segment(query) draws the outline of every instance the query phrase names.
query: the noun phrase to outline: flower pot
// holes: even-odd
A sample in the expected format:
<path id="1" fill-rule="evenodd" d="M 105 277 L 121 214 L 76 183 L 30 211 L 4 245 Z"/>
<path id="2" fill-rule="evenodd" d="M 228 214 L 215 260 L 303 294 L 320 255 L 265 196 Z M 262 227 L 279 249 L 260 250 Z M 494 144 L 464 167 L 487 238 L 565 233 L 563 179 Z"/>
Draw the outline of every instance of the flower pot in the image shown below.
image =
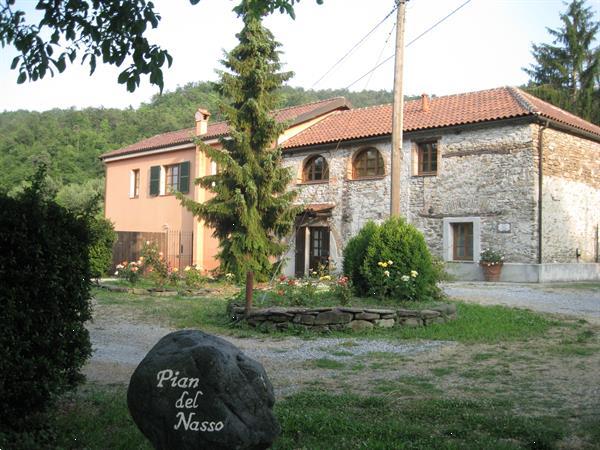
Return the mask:
<path id="1" fill-rule="evenodd" d="M 480 264 L 482 268 L 485 281 L 490 282 L 495 282 L 499 281 L 501 273 L 502 268 L 502 264 L 495 264 L 491 265 L 483 263 Z"/>

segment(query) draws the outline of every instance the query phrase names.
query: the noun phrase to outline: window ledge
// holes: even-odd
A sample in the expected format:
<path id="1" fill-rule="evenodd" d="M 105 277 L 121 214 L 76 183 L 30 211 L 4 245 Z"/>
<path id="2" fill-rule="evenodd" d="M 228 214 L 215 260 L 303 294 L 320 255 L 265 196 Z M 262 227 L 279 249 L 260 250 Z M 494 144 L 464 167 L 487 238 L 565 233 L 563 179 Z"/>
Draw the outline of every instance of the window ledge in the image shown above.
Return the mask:
<path id="1" fill-rule="evenodd" d="M 438 173 L 436 172 L 434 173 L 423 173 L 413 174 L 413 177 L 434 177 L 438 176 Z"/>
<path id="2" fill-rule="evenodd" d="M 351 181 L 349 182 L 356 181 L 375 181 L 384 179 L 387 176 L 385 175 L 380 175 L 376 176 L 370 176 L 355 178 L 347 178 L 346 181 Z"/>
<path id="3" fill-rule="evenodd" d="M 329 184 L 329 179 L 327 179 L 325 180 L 304 181 L 301 181 L 296 183 L 296 185 L 314 185 L 325 184 Z"/>

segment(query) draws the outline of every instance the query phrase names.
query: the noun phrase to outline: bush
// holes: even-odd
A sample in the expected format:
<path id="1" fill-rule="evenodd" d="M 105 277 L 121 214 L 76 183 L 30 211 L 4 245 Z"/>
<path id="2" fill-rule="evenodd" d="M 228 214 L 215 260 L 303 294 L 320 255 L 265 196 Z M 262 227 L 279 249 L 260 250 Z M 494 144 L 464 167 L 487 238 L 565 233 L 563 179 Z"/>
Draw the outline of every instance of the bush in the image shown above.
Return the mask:
<path id="1" fill-rule="evenodd" d="M 0 433 L 7 430 L 23 428 L 27 418 L 45 410 L 56 395 L 74 387 L 82 380 L 79 370 L 91 353 L 91 344 L 84 323 L 91 318 L 90 293 L 90 272 L 88 254 L 90 234 L 85 220 L 76 217 L 50 200 L 43 200 L 40 193 L 44 171 L 40 171 L 32 185 L 16 198 L 0 195 L 0 328 L 0 361 L 2 365 L 0 372 Z"/>
<path id="2" fill-rule="evenodd" d="M 369 287 L 368 282 L 362 272 L 362 268 L 366 255 L 367 247 L 378 227 L 374 222 L 369 221 L 359 232 L 356 236 L 349 240 L 343 252 L 343 271 L 345 275 L 349 276 L 355 290 L 358 295 L 367 295 Z"/>
<path id="3" fill-rule="evenodd" d="M 422 235 L 415 227 L 398 218 L 390 218 L 381 225 L 367 224 L 369 228 L 366 233 L 362 229 L 357 237 L 362 236 L 362 240 L 351 249 L 350 256 L 355 259 L 350 262 L 350 266 L 360 275 L 359 282 L 364 283 L 358 293 L 383 298 L 393 298 L 399 300 L 422 300 L 440 297 L 441 293 L 437 286 L 439 271 L 434 265 L 433 260 Z M 345 251 L 344 267 L 347 267 Z M 359 255 L 364 255 L 361 261 Z"/>
<path id="4" fill-rule="evenodd" d="M 89 227 L 91 234 L 91 244 L 89 250 L 89 255 L 91 276 L 97 278 L 105 275 L 111 266 L 112 260 L 113 245 L 116 239 L 116 234 L 112 222 L 107 219 L 99 217 L 89 218 Z"/>

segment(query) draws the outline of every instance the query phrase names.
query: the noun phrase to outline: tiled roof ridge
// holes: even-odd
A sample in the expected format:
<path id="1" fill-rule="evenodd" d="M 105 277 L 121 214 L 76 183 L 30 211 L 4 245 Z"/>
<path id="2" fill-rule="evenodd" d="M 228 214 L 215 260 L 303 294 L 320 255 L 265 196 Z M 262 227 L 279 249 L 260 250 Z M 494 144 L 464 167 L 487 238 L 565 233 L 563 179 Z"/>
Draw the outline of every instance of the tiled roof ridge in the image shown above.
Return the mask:
<path id="1" fill-rule="evenodd" d="M 507 86 L 506 89 L 511 95 L 524 109 L 531 114 L 540 114 L 539 110 L 523 95 L 523 91 L 516 87 L 512 86 Z"/>
<path id="2" fill-rule="evenodd" d="M 548 107 L 555 111 L 558 111 L 569 116 L 574 119 L 581 120 L 589 123 L 595 125 L 591 122 L 566 110 L 556 106 L 548 102 L 525 91 L 518 88 L 514 88 L 519 92 L 519 94 L 525 97 L 535 97 L 536 101 L 540 102 L 544 104 Z M 539 110 L 535 107 L 536 111 Z"/>

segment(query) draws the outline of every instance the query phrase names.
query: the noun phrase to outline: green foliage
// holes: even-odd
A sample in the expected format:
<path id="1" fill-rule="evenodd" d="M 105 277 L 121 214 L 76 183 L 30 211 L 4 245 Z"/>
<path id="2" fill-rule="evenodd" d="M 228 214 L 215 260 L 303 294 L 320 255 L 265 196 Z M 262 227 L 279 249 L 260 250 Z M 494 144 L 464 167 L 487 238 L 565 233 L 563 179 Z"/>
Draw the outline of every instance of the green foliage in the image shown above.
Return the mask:
<path id="1" fill-rule="evenodd" d="M 600 26 L 600 22 L 594 20 L 594 14 L 591 7 L 586 7 L 585 0 L 573 0 L 568 6 L 566 12 L 560 15 L 563 26 L 557 30 L 547 28 L 553 39 L 553 44 L 533 44 L 532 53 L 536 61 L 529 69 L 524 69 L 530 77 L 530 83 L 526 88 L 530 93 L 596 124 L 600 123 L 600 47 L 594 45 Z"/>
<path id="2" fill-rule="evenodd" d="M 199 268 L 195 266 L 186 266 L 183 272 L 182 279 L 185 285 L 189 289 L 197 289 L 203 286 L 207 281 L 207 279 Z"/>
<path id="3" fill-rule="evenodd" d="M 91 318 L 90 295 L 90 273 L 88 255 L 90 236 L 86 221 L 75 216 L 55 203 L 45 199 L 40 194 L 45 174 L 42 168 L 29 188 L 15 199 L 0 194 L 0 247 L 2 254 L 0 261 L 0 358 L 2 365 L 0 377 L 0 430 L 20 428 L 26 425 L 26 418 L 44 410 L 56 395 L 77 385 L 82 379 L 79 370 L 91 353 L 89 335 L 83 324 Z"/>
<path id="4" fill-rule="evenodd" d="M 91 242 L 89 249 L 90 273 L 92 277 L 98 278 L 107 274 L 112 262 L 113 245 L 116 240 L 117 236 L 114 230 L 114 226 L 110 220 L 100 217 L 93 217 L 88 223 L 90 232 Z"/>
<path id="5" fill-rule="evenodd" d="M 272 145 L 285 128 L 285 124 L 279 123 L 272 117 L 271 112 L 276 106 L 277 90 L 292 74 L 280 72 L 278 44 L 270 32 L 262 24 L 262 17 L 252 13 L 253 4 L 264 3 L 243 1 L 237 9 L 243 20 L 244 27 L 238 35 L 239 43 L 222 62 L 227 70 L 220 73 L 220 82 L 215 86 L 222 99 L 221 109 L 230 126 L 229 138 L 220 140 L 223 150 L 204 145 L 200 146 L 210 159 L 216 162 L 222 170 L 217 174 L 196 179 L 196 184 L 213 191 L 215 196 L 203 203 L 197 203 L 179 194 L 182 204 L 214 229 L 214 235 L 219 241 L 219 259 L 222 272 L 233 273 L 238 281 L 244 280 L 247 273 L 254 273 L 258 279 L 266 279 L 272 271 L 271 258 L 280 255 L 285 248 L 280 241 L 291 230 L 297 209 L 290 206 L 295 193 L 286 189 L 291 179 L 289 169 L 281 167 L 281 149 Z"/>
<path id="6" fill-rule="evenodd" d="M 44 0 L 37 2 L 36 9 L 42 12 L 42 19 L 37 23 L 28 21 L 25 11 L 14 8 L 14 1 L 9 1 L 0 6 L 0 42 L 3 46 L 12 45 L 21 53 L 12 60 L 11 69 L 19 69 L 18 83 L 42 79 L 48 72 L 53 76 L 55 71 L 62 73 L 68 65 L 83 55 L 82 61 L 88 60 L 91 75 L 95 72 L 97 61 L 120 67 L 126 59 L 131 61 L 130 65 L 118 75 L 118 82 L 126 85 L 128 91 L 133 92 L 139 85 L 141 75 L 149 75 L 151 84 L 163 87 L 163 77 L 162 68 L 165 63 L 170 67 L 172 59 L 168 52 L 149 42 L 145 35 L 152 28 L 156 28 L 161 18 L 154 10 L 154 4 L 145 0 L 124 0 L 117 2 L 95 1 L 91 3 L 81 1 L 59 2 Z"/>
<path id="7" fill-rule="evenodd" d="M 103 206 L 104 179 L 93 179 L 81 184 L 74 183 L 61 187 L 56 194 L 56 202 L 75 215 L 87 221 L 90 232 L 91 242 L 89 252 L 91 276 L 97 278 L 106 274 L 112 262 L 112 255 L 113 245 L 117 237 L 112 222 L 104 218 L 100 212 Z"/>
<path id="8" fill-rule="evenodd" d="M 142 104 L 138 109 L 113 109 L 97 108 L 54 110 L 42 112 L 24 111 L 0 112 L 0 169 L 3 175 L 0 179 L 0 189 L 23 191 L 22 182 L 34 173 L 36 160 L 43 159 L 48 163 L 48 174 L 61 196 L 76 196 L 78 189 L 89 190 L 97 184 L 102 192 L 103 167 L 99 157 L 102 153 L 122 147 L 159 133 L 187 128 L 193 126 L 193 117 L 198 106 L 203 106 L 212 113 L 211 122 L 224 119 L 218 107 L 220 96 L 208 82 L 189 83 L 173 91 L 154 96 L 149 103 Z M 308 90 L 285 86 L 277 90 L 279 95 L 276 108 L 282 108 L 343 95 L 356 107 L 392 102 L 392 93 L 387 91 Z M 70 184 L 77 185 L 63 193 L 61 186 Z"/>
<path id="9" fill-rule="evenodd" d="M 377 229 L 377 225 L 373 222 L 369 221 L 363 227 L 358 234 L 349 240 L 343 252 L 343 273 L 349 276 L 358 295 L 367 295 L 369 288 L 368 282 L 362 273 L 362 268 L 366 255 L 367 248 L 371 240 Z"/>
<path id="10" fill-rule="evenodd" d="M 346 268 L 354 273 L 367 295 L 383 298 L 392 298 L 399 301 L 410 300 L 423 300 L 440 297 L 441 293 L 437 285 L 439 272 L 434 266 L 432 258 L 422 235 L 417 229 L 400 218 L 390 218 L 381 225 L 367 224 L 352 242 L 351 250 L 344 253 L 344 267 L 347 274 L 352 275 Z"/>

